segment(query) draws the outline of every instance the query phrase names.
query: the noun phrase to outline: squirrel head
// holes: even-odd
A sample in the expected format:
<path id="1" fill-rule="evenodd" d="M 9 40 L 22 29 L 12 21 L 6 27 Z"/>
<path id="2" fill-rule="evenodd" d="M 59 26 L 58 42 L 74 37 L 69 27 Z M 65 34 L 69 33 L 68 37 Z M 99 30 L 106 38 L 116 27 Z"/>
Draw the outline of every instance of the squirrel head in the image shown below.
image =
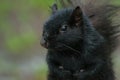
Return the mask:
<path id="1" fill-rule="evenodd" d="M 73 48 L 79 46 L 83 45 L 82 44 L 83 36 L 82 35 L 82 29 L 84 25 L 83 22 L 83 14 L 81 9 L 78 5 L 75 9 L 64 9 L 59 11 L 55 10 L 58 8 L 54 8 L 54 12 L 46 22 L 45 22 L 43 30 L 43 36 L 41 41 L 41 45 L 45 47 L 45 48 L 52 49 L 58 49 L 56 50 L 60 49 L 60 50 L 62 49 L 67 50 L 65 49 Z M 77 43 L 81 43 L 81 44 L 77 44 Z"/>

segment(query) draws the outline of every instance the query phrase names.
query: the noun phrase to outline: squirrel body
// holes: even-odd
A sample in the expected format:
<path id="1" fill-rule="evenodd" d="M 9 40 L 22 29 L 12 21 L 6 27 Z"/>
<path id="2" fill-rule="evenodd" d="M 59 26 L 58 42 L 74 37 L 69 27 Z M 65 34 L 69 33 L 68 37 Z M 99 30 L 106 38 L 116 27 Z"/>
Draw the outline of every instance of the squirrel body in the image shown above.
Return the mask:
<path id="1" fill-rule="evenodd" d="M 111 21 L 109 17 L 113 14 L 114 11 L 111 11 L 112 8 L 108 8 L 111 10 L 106 12 L 109 12 L 106 14 L 102 14 L 98 13 L 98 15 L 94 14 L 94 11 L 89 15 L 84 12 L 81 8 L 82 7 L 77 6 L 76 8 L 65 9 L 58 11 L 56 6 L 55 4 L 52 8 L 53 10 L 53 14 L 46 22 L 44 26 L 43 33 L 43 39 L 41 43 L 42 45 L 48 49 L 47 60 L 49 70 L 48 79 L 49 80 L 115 80 L 114 73 L 110 56 L 111 53 L 115 44 L 113 41 L 113 39 L 111 38 L 115 32 L 112 25 L 111 26 Z M 102 11 L 101 7 L 98 7 L 99 10 L 95 10 L 98 11 Z M 106 8 L 107 10 L 107 6 L 103 6 Z M 110 13 L 110 15 L 109 15 L 108 13 Z"/>

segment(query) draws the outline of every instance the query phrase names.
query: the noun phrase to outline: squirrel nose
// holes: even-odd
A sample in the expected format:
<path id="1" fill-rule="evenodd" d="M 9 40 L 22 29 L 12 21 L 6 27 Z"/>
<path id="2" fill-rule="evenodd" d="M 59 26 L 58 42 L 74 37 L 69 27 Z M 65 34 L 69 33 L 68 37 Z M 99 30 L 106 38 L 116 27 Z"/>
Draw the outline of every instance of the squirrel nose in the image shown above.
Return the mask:
<path id="1" fill-rule="evenodd" d="M 48 48 L 48 42 L 42 37 L 40 41 L 41 46 L 45 47 L 43 48 Z"/>

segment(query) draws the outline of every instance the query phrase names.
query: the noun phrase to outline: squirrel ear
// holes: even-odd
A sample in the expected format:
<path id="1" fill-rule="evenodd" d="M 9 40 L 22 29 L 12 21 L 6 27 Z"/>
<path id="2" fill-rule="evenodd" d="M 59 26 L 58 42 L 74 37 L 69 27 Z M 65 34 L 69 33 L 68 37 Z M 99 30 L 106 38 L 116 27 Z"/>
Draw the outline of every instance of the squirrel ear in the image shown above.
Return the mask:
<path id="1" fill-rule="evenodd" d="M 73 24 L 77 25 L 78 26 L 83 24 L 83 14 L 81 9 L 78 5 L 73 11 L 71 15 L 70 21 L 71 19 L 70 23 Z"/>
<path id="2" fill-rule="evenodd" d="M 56 3 L 55 3 L 50 7 L 52 11 L 52 14 L 55 14 L 57 12 L 58 8 Z"/>

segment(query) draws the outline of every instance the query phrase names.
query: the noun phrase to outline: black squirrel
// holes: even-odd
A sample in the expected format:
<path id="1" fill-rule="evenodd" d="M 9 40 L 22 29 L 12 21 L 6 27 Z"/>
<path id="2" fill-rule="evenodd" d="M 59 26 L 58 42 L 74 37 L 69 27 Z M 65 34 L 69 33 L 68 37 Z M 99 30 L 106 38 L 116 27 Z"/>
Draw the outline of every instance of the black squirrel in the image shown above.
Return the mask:
<path id="1" fill-rule="evenodd" d="M 113 26 L 112 23 L 112 19 L 113 15 L 115 15 L 117 10 L 119 9 L 119 6 L 117 6 L 111 5 L 105 2 L 106 1 L 102 2 L 100 0 L 94 1 L 96 0 L 85 0 L 88 2 L 83 3 L 82 7 L 81 4 L 82 3 L 78 1 L 80 0 L 66 0 L 64 3 L 64 0 L 60 0 L 61 4 L 65 7 L 71 5 L 75 7 L 76 8 L 65 8 L 61 10 L 58 11 L 57 5 L 55 4 L 51 7 L 52 9 L 52 13 L 53 13 L 49 19 L 48 19 L 44 25 L 43 32 L 43 36 L 41 41 L 41 45 L 48 49 L 47 60 L 49 70 L 48 79 L 49 80 L 115 80 L 114 73 L 112 66 L 111 58 L 110 56 L 116 44 L 116 38 L 115 34 L 119 33 L 117 32 L 120 32 L 115 29 L 119 26 Z M 76 4 L 78 4 L 81 6 L 76 6 Z"/>

